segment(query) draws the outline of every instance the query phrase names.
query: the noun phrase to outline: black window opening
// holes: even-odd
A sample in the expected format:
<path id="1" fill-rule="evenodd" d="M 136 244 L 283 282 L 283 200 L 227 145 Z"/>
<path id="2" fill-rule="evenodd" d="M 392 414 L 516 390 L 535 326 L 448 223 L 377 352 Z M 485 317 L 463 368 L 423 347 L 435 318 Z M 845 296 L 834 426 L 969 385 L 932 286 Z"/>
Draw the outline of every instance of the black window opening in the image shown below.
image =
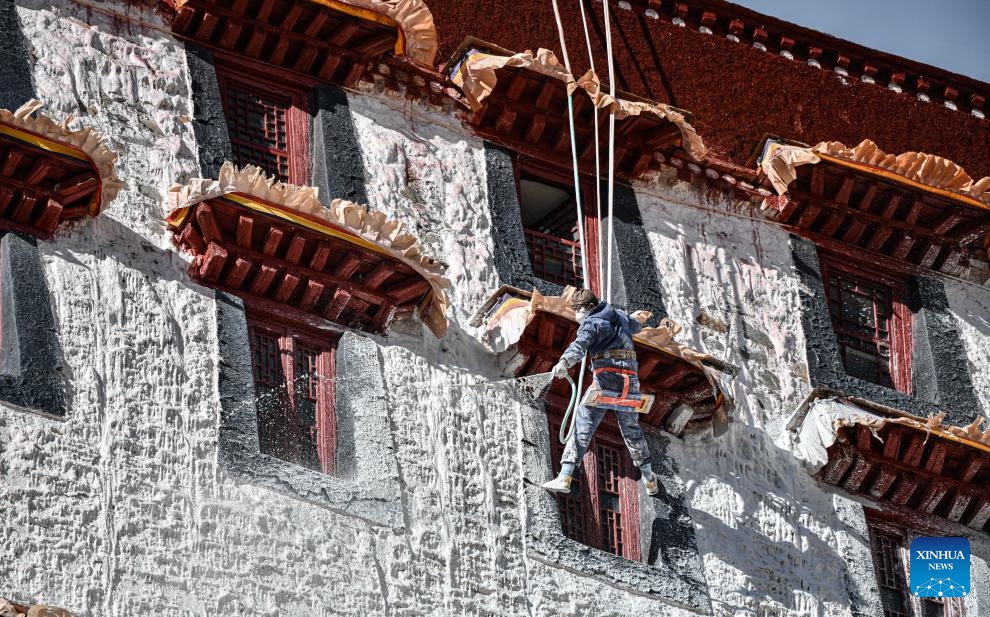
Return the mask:
<path id="1" fill-rule="evenodd" d="M 328 342 L 255 318 L 249 321 L 260 451 L 264 453 L 330 475 L 335 474 L 336 428 L 333 387 L 335 341 Z"/>
<path id="2" fill-rule="evenodd" d="M 523 174 L 518 183 L 520 209 L 527 249 L 533 271 L 536 276 L 546 281 L 562 285 L 583 286 L 584 276 L 581 263 L 582 258 L 576 209 L 575 192 L 572 187 L 553 183 Z"/>
<path id="3" fill-rule="evenodd" d="M 909 279 L 906 275 L 880 269 L 876 266 L 820 250 L 819 257 L 829 312 L 844 369 L 848 375 L 908 394 L 912 394 L 912 354 L 914 348 L 912 334 L 913 313 L 907 303 Z"/>
<path id="4" fill-rule="evenodd" d="M 910 593 L 909 584 L 910 571 L 908 565 L 910 560 L 908 552 L 911 538 L 938 535 L 940 531 L 931 529 L 915 529 L 908 520 L 881 514 L 873 510 L 866 510 L 866 519 L 878 589 L 883 609 L 883 617 L 965 617 L 966 612 L 962 598 L 915 597 Z"/>

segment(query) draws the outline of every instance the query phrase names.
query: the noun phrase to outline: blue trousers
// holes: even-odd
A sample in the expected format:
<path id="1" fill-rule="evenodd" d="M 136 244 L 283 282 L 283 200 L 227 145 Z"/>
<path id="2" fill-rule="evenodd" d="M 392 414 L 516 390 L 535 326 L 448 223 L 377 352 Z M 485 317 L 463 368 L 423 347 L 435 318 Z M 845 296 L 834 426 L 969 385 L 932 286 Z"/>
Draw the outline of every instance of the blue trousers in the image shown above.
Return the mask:
<path id="1" fill-rule="evenodd" d="M 573 435 L 566 445 L 560 462 L 578 465 L 586 452 L 592 438 L 607 410 L 601 408 L 578 405 L 575 411 L 575 429 Z M 650 450 L 643 431 L 639 424 L 638 413 L 631 411 L 614 411 L 623 439 L 634 463 L 637 467 L 651 460 Z M 595 386 L 605 390 L 622 391 L 624 386 L 624 378 L 618 375 L 606 372 L 595 376 Z M 639 393 L 639 384 L 637 376 L 630 376 L 630 393 Z"/>

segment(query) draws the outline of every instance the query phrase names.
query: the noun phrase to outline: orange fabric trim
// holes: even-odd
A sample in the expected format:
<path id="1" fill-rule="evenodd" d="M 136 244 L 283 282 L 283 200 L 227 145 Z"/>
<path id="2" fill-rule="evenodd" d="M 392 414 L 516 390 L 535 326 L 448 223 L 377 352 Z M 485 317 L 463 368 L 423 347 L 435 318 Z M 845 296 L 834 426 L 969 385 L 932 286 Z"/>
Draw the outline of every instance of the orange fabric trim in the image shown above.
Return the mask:
<path id="1" fill-rule="evenodd" d="M 920 190 L 965 203 L 976 207 L 984 211 L 990 210 L 988 206 L 982 202 L 971 197 L 918 182 L 904 176 L 885 169 L 862 163 L 850 161 L 820 152 L 814 153 L 823 160 L 845 167 L 858 170 Z"/>
<path id="2" fill-rule="evenodd" d="M 394 50 L 397 56 L 405 55 L 406 42 L 403 30 L 395 20 L 389 17 L 366 8 L 354 6 L 337 0 L 312 0 L 313 2 L 355 17 L 387 26 L 395 28 L 397 33 L 397 38 Z"/>

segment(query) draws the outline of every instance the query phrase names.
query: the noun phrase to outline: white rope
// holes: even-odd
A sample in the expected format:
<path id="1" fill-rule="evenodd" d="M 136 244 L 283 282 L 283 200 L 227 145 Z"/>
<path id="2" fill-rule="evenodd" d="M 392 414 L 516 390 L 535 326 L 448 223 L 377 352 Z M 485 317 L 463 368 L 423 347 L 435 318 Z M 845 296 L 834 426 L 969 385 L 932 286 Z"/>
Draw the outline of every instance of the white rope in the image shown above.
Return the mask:
<path id="1" fill-rule="evenodd" d="M 587 250 L 585 236 L 579 173 L 574 115 L 573 96 L 568 94 L 568 116 L 571 146 L 572 159 L 578 234 L 581 251 L 581 262 L 584 284 L 584 288 L 589 288 L 588 278 Z M 561 48 L 564 58 L 565 69 L 571 74 L 571 69 L 557 0 L 551 0 L 555 16 Z"/>
<path id="2" fill-rule="evenodd" d="M 590 288 L 583 211 L 581 197 L 574 115 L 573 96 L 568 93 L 568 116 L 571 147 L 578 233 L 581 252 L 582 276 L 585 289 Z M 564 60 L 565 68 L 568 73 L 572 73 L 565 41 L 565 37 L 557 0 L 552 0 L 559 40 Z M 572 400 L 568 407 L 567 414 L 571 411 L 576 402 L 577 394 L 583 391 L 583 383 L 587 362 L 587 353 L 582 358 L 576 387 L 572 388 Z M 563 430 L 566 419 L 562 423 L 561 430 L 558 438 L 563 444 L 570 440 L 574 433 L 576 416 L 572 416 L 569 428 L 565 436 Z"/>
<path id="3" fill-rule="evenodd" d="M 610 304 L 612 300 L 612 279 L 614 228 L 614 214 L 613 210 L 614 198 L 614 170 L 615 128 L 615 112 L 614 107 L 610 109 L 609 124 L 609 149 L 608 158 L 609 166 L 607 199 L 608 227 L 606 299 Z M 603 0 L 604 12 L 604 22 L 606 41 L 606 53 L 608 60 L 608 74 L 610 95 L 614 98 L 616 91 L 616 83 L 612 45 L 609 4 L 607 0 Z"/>
<path id="4" fill-rule="evenodd" d="M 601 178 L 600 149 L 600 143 L 597 106 L 593 106 L 595 154 L 595 188 L 597 220 L 599 224 L 599 231 L 597 235 L 598 273 L 600 285 L 605 280 L 602 256 L 602 243 L 603 237 L 601 232 L 600 223 L 602 219 Z M 584 0 L 579 0 L 579 5 L 589 61 L 590 69 L 595 72 L 594 58 L 584 4 Z"/>

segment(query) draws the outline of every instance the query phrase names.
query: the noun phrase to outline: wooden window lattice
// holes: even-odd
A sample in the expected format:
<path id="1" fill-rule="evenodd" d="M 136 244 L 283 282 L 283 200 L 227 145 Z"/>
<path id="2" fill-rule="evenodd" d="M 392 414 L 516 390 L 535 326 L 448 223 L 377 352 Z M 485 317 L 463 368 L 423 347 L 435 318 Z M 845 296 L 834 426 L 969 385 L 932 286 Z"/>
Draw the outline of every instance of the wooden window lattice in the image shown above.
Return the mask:
<path id="1" fill-rule="evenodd" d="M 279 357 L 280 353 L 277 339 L 258 331 L 253 331 L 253 371 L 256 384 L 275 385 L 281 381 L 281 365 Z"/>
<path id="2" fill-rule="evenodd" d="M 899 539 L 874 529 L 871 539 L 871 544 L 881 599 L 884 609 L 884 617 L 911 617 L 905 602 L 907 592 L 901 572 L 899 552 Z"/>
<path id="3" fill-rule="evenodd" d="M 829 313 L 844 367 L 849 375 L 883 386 L 910 393 L 910 356 L 912 348 L 910 337 L 910 313 L 901 300 L 905 283 L 886 276 L 870 276 L 839 265 L 829 257 L 822 261 L 822 271 Z"/>
<path id="4" fill-rule="evenodd" d="M 255 381 L 255 402 L 258 418 L 259 443 L 262 452 L 325 473 L 333 473 L 336 440 L 333 395 L 333 347 L 319 344 L 293 331 L 264 324 L 251 323 L 251 332 L 253 373 Z"/>
<path id="5" fill-rule="evenodd" d="M 287 183 L 290 176 L 287 117 L 293 101 L 286 97 L 279 97 L 250 90 L 236 83 L 226 83 L 224 91 L 224 108 L 234 161 L 239 166 L 250 164 L 262 167 L 269 174 Z"/>
<path id="6" fill-rule="evenodd" d="M 524 230 L 527 248 L 534 274 L 544 280 L 563 285 L 572 285 L 576 287 L 582 287 L 584 278 L 581 263 L 581 249 L 579 243 L 526 228 Z"/>
<path id="7" fill-rule="evenodd" d="M 616 447 L 605 444 L 597 437 L 592 440 L 581 467 L 575 472 L 571 493 L 564 495 L 556 495 L 562 530 L 565 536 L 580 543 L 632 560 L 639 559 L 639 545 L 630 545 L 627 530 L 628 523 L 636 524 L 638 507 L 631 507 L 632 514 L 626 511 L 638 501 L 638 484 L 632 477 L 632 465 L 627 453 Z M 553 438 L 553 459 L 556 468 L 563 453 L 563 447 Z M 555 435 L 559 427 L 552 424 L 551 429 Z"/>
<path id="8" fill-rule="evenodd" d="M 618 450 L 598 443 L 594 449 L 597 466 L 598 482 L 598 498 L 600 513 L 601 532 L 603 544 L 603 549 L 617 555 L 623 555 L 623 519 L 620 502 L 620 484 L 621 462 L 619 458 L 621 454 Z"/>
<path id="9" fill-rule="evenodd" d="M 888 387 L 892 385 L 890 374 L 890 322 L 892 311 L 891 290 L 887 287 L 870 283 L 860 278 L 833 271 L 828 275 L 828 301 L 833 327 L 837 334 L 842 357 L 847 370 L 853 375 Z"/>
<path id="10" fill-rule="evenodd" d="M 216 68 L 233 161 L 237 166 L 256 165 L 278 180 L 301 185 L 308 183 L 308 93 L 304 86 L 287 79 L 282 80 L 249 63 L 225 61 Z"/>

